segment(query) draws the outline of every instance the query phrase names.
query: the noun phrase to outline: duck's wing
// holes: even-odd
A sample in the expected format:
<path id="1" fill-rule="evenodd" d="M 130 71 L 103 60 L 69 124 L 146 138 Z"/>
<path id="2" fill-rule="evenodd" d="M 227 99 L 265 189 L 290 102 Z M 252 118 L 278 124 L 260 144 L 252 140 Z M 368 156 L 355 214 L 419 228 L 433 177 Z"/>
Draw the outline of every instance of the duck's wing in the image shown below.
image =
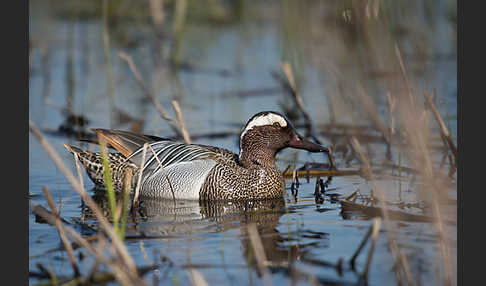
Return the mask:
<path id="1" fill-rule="evenodd" d="M 126 157 L 128 157 L 134 153 L 134 152 L 143 147 L 144 143 L 152 143 L 154 142 L 168 140 L 168 139 L 155 136 L 151 135 L 146 135 L 138 134 L 127 131 L 118 130 L 98 129 L 92 129 L 98 135 L 97 138 L 102 138 L 110 145 Z M 89 142 L 99 144 L 98 140 Z"/>
<path id="2" fill-rule="evenodd" d="M 178 142 L 164 140 L 164 141 L 149 143 L 149 148 L 146 148 L 144 168 L 144 173 L 151 174 L 158 172 L 161 168 L 161 167 L 168 168 L 180 163 L 208 159 L 227 158 L 219 152 L 218 153 L 219 148 L 209 148 L 203 145 L 189 144 Z M 126 158 L 138 166 L 142 166 L 143 156 L 143 147 L 142 147 Z"/>
<path id="3" fill-rule="evenodd" d="M 226 149 L 209 146 L 194 144 L 189 144 L 172 141 L 168 139 L 150 135 L 143 135 L 121 130 L 93 129 L 99 137 L 103 139 L 118 151 L 130 161 L 140 167 L 142 164 L 144 144 L 147 143 L 151 147 L 146 149 L 144 168 L 144 173 L 149 172 L 154 173 L 160 170 L 161 165 L 165 168 L 183 162 L 189 162 L 202 159 L 214 159 L 218 158 L 224 160 L 237 160 L 237 155 Z"/>

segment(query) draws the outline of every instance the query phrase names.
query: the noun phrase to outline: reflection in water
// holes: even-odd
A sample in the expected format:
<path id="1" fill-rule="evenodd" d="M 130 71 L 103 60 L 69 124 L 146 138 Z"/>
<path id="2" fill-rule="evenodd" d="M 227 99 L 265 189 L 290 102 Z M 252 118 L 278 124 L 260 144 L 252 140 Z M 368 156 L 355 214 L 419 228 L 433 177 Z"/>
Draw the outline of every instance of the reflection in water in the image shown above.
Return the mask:
<path id="1" fill-rule="evenodd" d="M 287 209 L 284 198 L 272 200 L 230 202 L 177 200 L 145 198 L 141 197 L 137 211 L 128 220 L 126 228 L 126 240 L 155 239 L 163 242 L 197 237 L 203 239 L 210 233 L 227 231 L 231 229 L 239 229 L 243 259 L 256 269 L 255 257 L 248 235 L 248 224 L 255 223 L 262 242 L 266 257 L 275 270 L 281 267 L 286 268 L 297 260 L 302 258 L 314 247 L 329 247 L 329 234 L 305 229 L 290 231 L 290 225 L 287 232 L 283 233 L 279 232 L 280 219 L 292 210 Z M 107 218 L 111 218 L 108 201 L 103 191 L 97 190 L 92 197 L 102 208 Z M 88 208 L 83 208 L 82 215 L 85 220 L 95 220 Z"/>

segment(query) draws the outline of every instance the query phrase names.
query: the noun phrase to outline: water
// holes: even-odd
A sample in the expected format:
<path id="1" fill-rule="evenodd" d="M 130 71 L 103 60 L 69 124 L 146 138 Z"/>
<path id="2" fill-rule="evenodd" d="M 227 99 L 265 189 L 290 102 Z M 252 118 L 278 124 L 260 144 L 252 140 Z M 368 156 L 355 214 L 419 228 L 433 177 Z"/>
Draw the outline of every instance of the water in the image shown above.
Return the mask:
<path id="1" fill-rule="evenodd" d="M 298 7 L 286 2 L 245 3 L 241 20 L 214 23 L 206 12 L 201 15 L 194 12 L 199 6 L 190 1 L 180 52 L 182 61 L 192 65 L 192 69 L 173 70 L 167 64 L 158 64 L 154 55 L 157 51 L 147 11 L 141 10 L 129 19 L 121 17 L 110 28 L 110 50 L 115 107 L 142 122 L 140 132 L 162 136 L 173 136 L 170 127 L 144 97 L 143 91 L 118 53 L 123 51 L 132 57 L 146 85 L 170 115 L 174 116 L 170 101 L 176 98 L 180 103 L 188 131 L 192 135 L 226 131 L 237 133 L 251 115 L 263 110 L 295 110 L 290 97 L 284 93 L 270 72 L 279 71 L 281 60 L 288 60 L 293 64 L 306 109 L 316 126 L 335 120 L 344 123 L 367 123 L 356 109 L 343 109 L 357 81 L 365 84 L 368 93 L 380 95 L 379 113 L 387 119 L 386 91 L 397 87 L 386 85 L 387 76 L 372 74 L 363 67 L 368 60 L 345 33 L 347 28 L 334 21 L 339 7 L 334 4 L 318 4 L 310 2 Z M 141 214 L 127 226 L 127 234 L 134 237 L 149 236 L 145 239 L 128 239 L 126 245 L 138 266 L 159 262 L 160 267 L 143 277 L 150 284 L 156 278 L 160 285 L 190 284 L 187 268 L 191 266 L 201 272 L 210 285 L 262 285 L 263 281 L 257 270 L 247 233 L 248 223 L 256 223 L 271 267 L 273 284 L 287 284 L 312 285 L 313 281 L 338 285 L 356 284 L 365 263 L 368 245 L 357 259 L 357 272 L 351 270 L 348 263 L 371 224 L 370 219 L 342 214 L 340 204 L 329 197 L 321 204 L 315 203 L 314 194 L 315 177 L 308 182 L 303 177 L 296 201 L 291 194 L 287 180 L 287 194 L 283 199 L 262 206 L 229 204 L 202 206 L 197 202 L 177 202 L 146 201 Z M 65 119 L 62 109 L 66 108 L 89 119 L 88 128 L 133 129 L 132 121 L 120 124 L 111 118 L 112 105 L 108 94 L 109 80 L 104 49 L 101 3 L 87 1 L 85 5 L 70 1 L 30 1 L 29 35 L 33 43 L 29 91 L 29 119 L 39 127 L 67 165 L 75 173 L 73 157 L 63 148 L 64 143 L 90 148 L 69 137 L 53 135 Z M 448 17 L 450 2 L 440 2 L 432 14 L 429 7 L 399 2 L 378 1 L 389 18 L 391 30 L 400 28 L 405 31 L 398 41 L 412 83 L 419 92 L 435 90 L 437 105 L 453 135 L 457 134 L 456 119 L 457 96 L 454 25 Z M 81 200 L 34 137 L 29 136 L 29 188 L 31 204 L 47 205 L 42 192 L 43 185 L 49 188 L 63 218 L 72 222 L 82 216 Z M 436 224 L 405 221 L 392 221 L 397 230 L 400 245 L 407 256 L 415 279 L 426 285 L 440 284 L 442 272 Z M 36 264 L 40 263 L 60 276 L 73 275 L 65 251 L 56 250 L 61 244 L 55 227 L 35 222 L 32 212 L 29 216 L 29 271 L 38 271 Z M 382 227 L 376 245 L 369 275 L 369 285 L 392 285 L 397 283 L 386 234 Z M 415 203 L 420 199 L 414 190 L 421 184 L 408 174 L 403 182 L 384 178 L 377 182 L 387 193 L 387 201 Z M 371 184 L 359 176 L 333 177 L 330 188 L 343 199 L 358 189 L 365 195 L 370 195 Z M 277 165 L 282 170 L 296 159 L 298 168 L 306 162 L 328 162 L 323 155 L 285 149 L 279 155 Z M 195 139 L 195 143 L 214 145 L 238 152 L 238 135 L 224 137 Z M 83 250 L 77 249 L 75 255 L 86 254 L 79 264 L 82 273 L 88 273 L 95 261 Z M 383 162 L 386 148 L 380 143 L 369 145 L 375 162 Z M 357 159 L 348 163 L 338 154 L 336 160 L 338 168 L 359 169 Z M 456 225 L 446 225 L 446 232 L 452 240 L 451 250 L 455 261 Z M 161 56 L 166 60 L 175 41 L 162 38 Z M 93 185 L 84 174 L 85 187 L 102 202 L 92 189 Z M 449 203 L 446 215 L 455 218 L 455 203 Z M 119 11 L 120 15 L 130 15 L 128 6 L 141 4 L 125 4 Z M 456 198 L 456 188 L 453 184 L 447 192 L 451 200 Z M 294 265 L 299 275 L 286 273 L 288 264 Z M 421 208 L 404 208 L 408 213 L 422 214 Z M 324 263 L 336 265 L 342 259 L 342 273 Z M 319 136 L 325 146 L 332 143 L 332 137 Z M 237 93 L 259 91 L 260 95 L 242 96 Z M 88 236 L 90 232 L 75 224 L 76 229 Z M 167 7 L 169 27 L 172 22 L 171 8 Z M 407 7 L 397 17 L 400 4 Z M 29 283 L 35 284 L 40 281 L 32 276 Z M 399 155 L 393 150 L 394 163 Z M 87 216 L 87 222 L 97 224 Z M 334 117 L 328 110 L 333 106 Z M 386 174 L 397 174 L 392 169 Z M 161 264 L 161 257 L 168 259 Z"/>

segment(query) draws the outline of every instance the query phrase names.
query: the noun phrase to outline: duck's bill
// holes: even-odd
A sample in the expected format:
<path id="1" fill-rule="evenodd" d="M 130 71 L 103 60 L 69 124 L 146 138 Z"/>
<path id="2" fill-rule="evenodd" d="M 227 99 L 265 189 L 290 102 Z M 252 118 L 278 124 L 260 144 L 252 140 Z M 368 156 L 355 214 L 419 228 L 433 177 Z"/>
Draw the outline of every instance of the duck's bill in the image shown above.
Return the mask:
<path id="1" fill-rule="evenodd" d="M 296 135 L 288 144 L 289 147 L 293 147 L 293 148 L 306 150 L 310 152 L 324 152 L 329 153 L 329 149 L 318 144 L 309 141 L 304 139 L 299 135 Z"/>

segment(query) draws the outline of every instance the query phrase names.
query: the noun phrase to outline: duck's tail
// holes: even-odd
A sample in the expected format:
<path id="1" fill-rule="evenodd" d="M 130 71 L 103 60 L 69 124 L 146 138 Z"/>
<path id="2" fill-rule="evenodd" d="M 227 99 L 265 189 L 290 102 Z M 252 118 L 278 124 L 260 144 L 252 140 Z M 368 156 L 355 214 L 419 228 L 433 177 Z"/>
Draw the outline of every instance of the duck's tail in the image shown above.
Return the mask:
<path id="1" fill-rule="evenodd" d="M 103 170 L 103 164 L 102 157 L 100 152 L 93 152 L 81 149 L 75 146 L 64 144 L 65 148 L 78 158 L 85 169 L 89 177 L 97 187 L 104 187 L 105 185 Z M 108 160 L 110 168 L 110 172 L 115 190 L 119 191 L 123 190 L 123 183 L 127 168 L 129 168 L 132 174 L 136 166 L 127 161 L 123 155 L 119 153 L 108 153 Z"/>

